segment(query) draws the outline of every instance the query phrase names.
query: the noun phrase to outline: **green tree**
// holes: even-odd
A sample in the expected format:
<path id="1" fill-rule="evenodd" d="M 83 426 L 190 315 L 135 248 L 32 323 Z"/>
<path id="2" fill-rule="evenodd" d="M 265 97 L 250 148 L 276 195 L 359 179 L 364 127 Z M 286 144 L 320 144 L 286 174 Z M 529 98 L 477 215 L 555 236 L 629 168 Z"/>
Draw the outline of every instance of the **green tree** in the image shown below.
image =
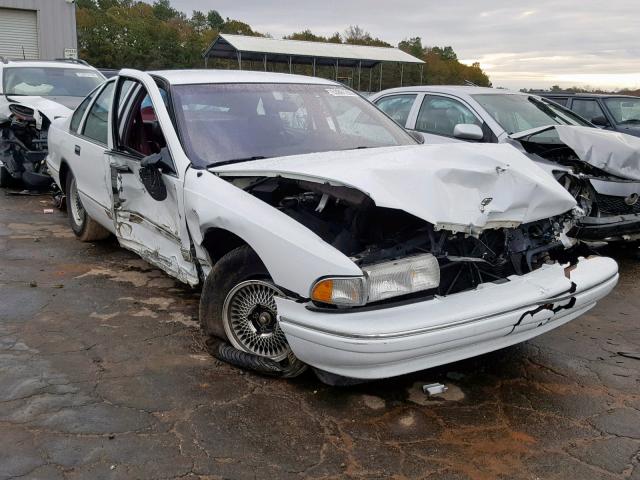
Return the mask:
<path id="1" fill-rule="evenodd" d="M 424 50 L 421 37 L 411 37 L 413 38 L 406 39 L 402 41 L 398 44 L 398 48 L 418 58 L 422 58 L 424 54 Z"/>
<path id="2" fill-rule="evenodd" d="M 236 34 L 240 35 L 257 36 L 264 36 L 259 33 L 254 31 L 249 25 L 245 23 L 240 21 L 227 18 L 221 30 L 222 33 Z"/>
<path id="3" fill-rule="evenodd" d="M 207 22 L 210 28 L 214 30 L 221 30 L 225 22 L 219 12 L 215 10 L 210 10 L 207 15 Z"/>

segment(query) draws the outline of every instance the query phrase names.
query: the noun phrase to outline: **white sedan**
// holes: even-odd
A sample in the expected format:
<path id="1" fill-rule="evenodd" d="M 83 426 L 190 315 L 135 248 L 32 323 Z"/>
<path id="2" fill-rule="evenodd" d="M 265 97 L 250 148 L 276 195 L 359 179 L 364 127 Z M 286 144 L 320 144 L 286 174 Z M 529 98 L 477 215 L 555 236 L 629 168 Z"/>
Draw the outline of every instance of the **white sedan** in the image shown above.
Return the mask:
<path id="1" fill-rule="evenodd" d="M 202 286 L 200 323 L 214 341 L 215 355 L 237 365 L 274 375 L 294 376 L 310 364 L 322 380 L 331 383 L 396 376 L 496 350 L 542 334 L 581 315 L 612 290 L 618 279 L 617 264 L 609 258 L 581 256 L 580 246 L 566 236 L 575 215 L 575 201 L 558 183 L 514 148 L 503 145 L 467 145 L 423 146 L 367 101 L 337 83 L 321 79 L 277 74 L 225 71 L 171 71 L 146 73 L 125 69 L 87 97 L 70 119 L 55 121 L 50 129 L 48 167 L 67 197 L 70 226 L 81 241 L 93 241 L 114 233 L 120 244 L 185 283 Z"/>
<path id="2" fill-rule="evenodd" d="M 536 95 L 499 89 L 468 86 L 438 86 L 431 85 L 390 89 L 371 95 L 370 100 L 402 126 L 410 130 L 420 132 L 429 144 L 471 142 L 512 144 L 554 176 L 574 196 L 586 215 L 578 223 L 576 236 L 585 241 L 598 242 L 640 242 L 640 139 L 623 133 L 600 130 L 570 110 Z"/>

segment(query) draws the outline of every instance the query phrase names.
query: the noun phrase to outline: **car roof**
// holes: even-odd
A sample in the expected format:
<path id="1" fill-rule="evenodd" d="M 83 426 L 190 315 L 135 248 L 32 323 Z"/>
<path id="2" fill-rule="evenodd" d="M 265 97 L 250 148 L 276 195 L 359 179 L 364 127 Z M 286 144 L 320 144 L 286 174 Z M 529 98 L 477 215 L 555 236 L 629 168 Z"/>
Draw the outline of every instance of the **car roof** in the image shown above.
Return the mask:
<path id="1" fill-rule="evenodd" d="M 330 80 L 314 77 L 299 75 L 253 71 L 224 70 L 210 69 L 204 70 L 173 70 L 151 71 L 147 73 L 163 78 L 171 84 L 176 85 L 196 84 L 219 83 L 285 83 L 308 84 L 335 85 L 342 85 L 338 83 Z"/>
<path id="2" fill-rule="evenodd" d="M 620 98 L 639 98 L 633 95 L 613 94 L 607 94 L 585 93 L 563 92 L 531 92 L 537 95 L 548 97 L 576 97 L 599 98 L 611 98 L 615 97 Z"/>
<path id="3" fill-rule="evenodd" d="M 0 60 L 0 68 L 5 67 L 35 67 L 58 68 L 70 68 L 96 70 L 93 66 L 80 62 L 61 60 L 38 60 L 6 59 L 6 63 Z"/>
<path id="4" fill-rule="evenodd" d="M 390 93 L 416 92 L 421 93 L 426 93 L 430 92 L 434 93 L 457 94 L 457 95 L 464 94 L 468 95 L 481 94 L 508 94 L 521 95 L 524 93 L 510 90 L 485 87 L 472 86 L 450 85 L 423 85 L 421 86 L 415 86 L 394 88 L 383 91 L 385 94 Z"/>

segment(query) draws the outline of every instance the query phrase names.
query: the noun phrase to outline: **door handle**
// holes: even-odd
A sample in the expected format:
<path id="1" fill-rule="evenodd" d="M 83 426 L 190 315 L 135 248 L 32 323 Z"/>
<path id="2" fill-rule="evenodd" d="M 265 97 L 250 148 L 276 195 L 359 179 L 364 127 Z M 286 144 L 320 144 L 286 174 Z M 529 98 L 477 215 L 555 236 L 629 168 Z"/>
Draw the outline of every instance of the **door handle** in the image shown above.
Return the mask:
<path id="1" fill-rule="evenodd" d="M 75 148 L 74 151 L 76 155 L 80 155 L 81 151 L 81 150 L 80 146 L 76 145 L 75 144 Z"/>

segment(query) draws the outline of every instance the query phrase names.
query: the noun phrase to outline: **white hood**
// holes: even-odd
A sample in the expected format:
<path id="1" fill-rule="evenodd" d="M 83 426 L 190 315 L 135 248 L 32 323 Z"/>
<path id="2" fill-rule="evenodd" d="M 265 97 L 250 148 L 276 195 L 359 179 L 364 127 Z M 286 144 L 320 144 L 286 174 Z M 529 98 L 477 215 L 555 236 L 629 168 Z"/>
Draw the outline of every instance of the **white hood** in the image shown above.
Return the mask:
<path id="1" fill-rule="evenodd" d="M 368 195 L 378 206 L 402 210 L 428 221 L 437 227 L 460 231 L 477 231 L 490 228 L 510 227 L 562 214 L 576 206 L 573 197 L 553 178 L 512 146 L 487 144 L 448 144 L 367 149 L 319 153 L 258 160 L 212 168 L 209 170 L 221 176 L 279 176 L 352 187 Z"/>
<path id="2" fill-rule="evenodd" d="M 73 113 L 73 110 L 55 101 L 38 96 L 17 96 L 9 95 L 10 102 L 20 104 L 38 111 L 45 116 L 51 121 L 57 118 L 65 118 L 69 116 Z"/>
<path id="3" fill-rule="evenodd" d="M 560 125 L 552 125 L 518 133 L 510 136 L 514 139 L 521 140 L 532 135 L 555 128 L 561 141 L 575 152 L 579 159 L 612 175 L 632 180 L 640 180 L 640 138 L 622 133 L 589 127 Z"/>

